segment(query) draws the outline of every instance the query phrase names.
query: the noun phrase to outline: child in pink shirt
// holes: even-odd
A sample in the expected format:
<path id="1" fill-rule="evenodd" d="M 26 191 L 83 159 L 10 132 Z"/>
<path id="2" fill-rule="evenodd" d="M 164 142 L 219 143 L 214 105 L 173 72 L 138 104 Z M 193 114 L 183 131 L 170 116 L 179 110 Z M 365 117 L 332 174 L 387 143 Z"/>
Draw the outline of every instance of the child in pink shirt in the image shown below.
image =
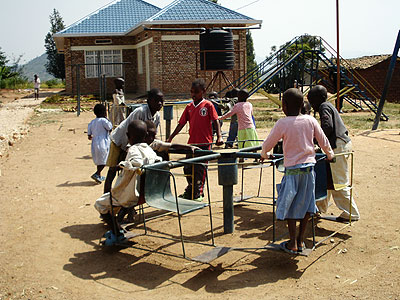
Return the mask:
<path id="1" fill-rule="evenodd" d="M 230 111 L 217 119 L 222 120 L 237 114 L 238 123 L 238 149 L 242 148 L 255 146 L 259 145 L 257 132 L 256 132 L 252 117 L 253 113 L 253 107 L 251 103 L 247 101 L 249 94 L 246 89 L 243 89 L 238 92 L 238 100 L 239 102 L 234 105 L 231 111 Z"/>
<path id="2" fill-rule="evenodd" d="M 305 246 L 304 241 L 304 235 L 307 223 L 310 215 L 316 212 L 315 197 L 315 174 L 313 168 L 316 162 L 313 140 L 315 137 L 329 160 L 333 160 L 334 154 L 326 137 L 318 123 L 314 118 L 308 115 L 301 115 L 300 111 L 303 106 L 303 94 L 297 88 L 290 88 L 283 94 L 282 109 L 287 117 L 278 120 L 267 138 L 263 143 L 261 155 L 262 159 L 268 158 L 271 154 L 267 153 L 273 148 L 280 139 L 283 139 L 283 146 L 285 174 L 280 185 L 277 186 L 278 194 L 276 214 L 278 220 L 287 220 L 290 240 L 281 243 L 281 249 L 287 253 L 296 254 L 302 251 Z M 296 221 L 300 219 L 300 227 L 299 234 L 296 239 Z"/>

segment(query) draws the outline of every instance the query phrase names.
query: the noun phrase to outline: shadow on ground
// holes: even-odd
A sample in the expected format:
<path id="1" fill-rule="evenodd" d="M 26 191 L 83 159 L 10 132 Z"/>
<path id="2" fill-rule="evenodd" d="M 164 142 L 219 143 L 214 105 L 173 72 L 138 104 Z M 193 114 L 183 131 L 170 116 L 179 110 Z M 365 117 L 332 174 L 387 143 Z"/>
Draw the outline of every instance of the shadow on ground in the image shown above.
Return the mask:
<path id="1" fill-rule="evenodd" d="M 99 184 L 93 181 L 89 181 L 75 182 L 65 181 L 67 182 L 57 185 L 57 187 L 89 187 L 94 186 Z"/>
<path id="2" fill-rule="evenodd" d="M 82 279 L 97 281 L 101 280 L 101 284 L 105 285 L 117 290 L 122 288 L 114 285 L 113 281 L 104 281 L 104 279 L 118 279 L 134 285 L 130 290 L 138 292 L 138 287 L 148 290 L 163 288 L 172 285 L 179 285 L 193 291 L 197 291 L 203 288 L 210 293 L 221 293 L 227 291 L 268 284 L 289 278 L 299 279 L 303 273 L 297 266 L 298 261 L 296 257 L 287 254 L 274 251 L 243 252 L 239 259 L 232 261 L 232 256 L 224 261 L 231 261 L 229 264 L 222 263 L 216 264 L 222 259 L 217 260 L 215 265 L 194 263 L 184 267 L 188 263 L 174 255 L 173 259 L 176 263 L 167 262 L 169 256 L 161 251 L 175 242 L 161 246 L 157 249 L 146 251 L 145 249 L 133 247 L 128 251 L 107 250 L 98 246 L 97 239 L 105 229 L 102 224 L 83 224 L 69 226 L 62 229 L 63 233 L 68 233 L 72 238 L 81 240 L 96 248 L 92 251 L 75 253 L 64 266 L 63 269 Z M 151 258 L 152 255 L 165 255 L 166 263 L 161 264 Z M 178 274 L 183 275 L 174 278 Z"/>

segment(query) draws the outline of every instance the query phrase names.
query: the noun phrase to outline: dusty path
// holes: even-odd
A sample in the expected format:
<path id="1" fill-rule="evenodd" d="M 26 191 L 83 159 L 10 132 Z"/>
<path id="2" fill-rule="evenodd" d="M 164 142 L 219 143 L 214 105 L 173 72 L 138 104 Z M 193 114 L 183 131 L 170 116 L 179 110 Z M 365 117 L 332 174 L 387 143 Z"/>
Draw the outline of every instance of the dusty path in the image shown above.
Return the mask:
<path id="1" fill-rule="evenodd" d="M 371 299 L 400 299 L 400 293 L 400 230 L 400 182 L 399 153 L 400 139 L 399 130 L 367 132 L 352 137 L 355 152 L 355 196 L 363 218 L 335 237 L 333 241 L 328 240 L 308 257 L 292 257 L 284 253 L 268 251 L 243 252 L 233 251 L 207 265 L 190 262 L 175 256 L 181 252 L 180 243 L 149 237 L 136 238 L 137 246 L 112 254 L 98 248 L 98 239 L 105 232 L 92 203 L 102 192 L 102 186 L 94 184 L 90 178 L 94 168 L 90 155 L 90 145 L 84 132 L 88 123 L 93 117 L 91 113 L 83 113 L 79 118 L 73 113 L 43 113 L 32 122 L 33 126 L 28 135 L 9 149 L 9 156 L 0 159 L 1 176 L 0 181 L 0 299 L 155 299 L 159 298 L 276 299 L 336 299 L 340 298 Z M 263 246 L 271 240 L 271 207 L 249 204 L 235 206 L 235 234 L 222 235 L 221 189 L 216 182 L 216 171 L 211 171 L 211 192 L 213 203 L 213 218 L 216 229 L 216 244 L 222 245 Z M 184 233 L 204 241 L 209 241 L 207 211 L 200 211 L 184 218 Z M 178 235 L 177 218 L 166 217 L 147 224 L 153 233 L 163 232 Z M 338 228 L 338 224 L 325 221 L 318 224 L 317 233 L 318 239 Z M 246 192 L 256 191 L 257 171 L 246 171 Z M 205 246 L 187 246 L 189 255 L 194 256 L 210 249 Z M 266 172 L 262 190 L 265 195 L 271 194 L 270 173 Z M 278 234 L 285 232 L 284 225 L 279 223 Z M 177 141 L 184 142 L 187 136 L 181 135 Z M 260 137 L 265 137 L 265 130 L 259 130 Z M 179 189 L 183 189 L 183 181 L 179 179 Z M 332 213 L 338 213 L 332 205 Z M 240 191 L 237 185 L 234 192 Z"/>

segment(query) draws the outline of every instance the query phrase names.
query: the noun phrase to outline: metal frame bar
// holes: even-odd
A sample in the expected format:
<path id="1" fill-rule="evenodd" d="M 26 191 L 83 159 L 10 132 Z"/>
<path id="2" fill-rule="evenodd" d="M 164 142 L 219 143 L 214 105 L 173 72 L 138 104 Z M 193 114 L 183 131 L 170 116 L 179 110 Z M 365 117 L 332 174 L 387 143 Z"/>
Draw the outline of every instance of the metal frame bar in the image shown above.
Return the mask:
<path id="1" fill-rule="evenodd" d="M 182 214 L 180 213 L 178 195 L 176 186 L 176 182 L 175 175 L 169 170 L 165 170 L 157 168 L 148 167 L 143 169 L 149 169 L 155 171 L 165 172 L 169 174 L 170 178 L 172 177 L 173 189 L 175 197 L 178 220 L 178 224 L 180 235 L 180 239 L 169 237 L 164 237 L 156 235 L 152 235 L 147 233 L 148 232 L 146 224 L 146 217 L 145 217 L 143 205 L 141 205 L 141 211 L 143 215 L 143 220 L 145 232 L 145 235 L 153 237 L 157 237 L 181 242 L 183 258 L 189 259 L 186 254 L 185 246 L 184 242 L 187 242 L 211 246 L 215 246 L 215 238 L 212 219 L 211 198 L 210 192 L 209 191 L 209 187 L 208 172 L 206 169 L 206 182 L 208 202 L 209 213 L 211 236 L 212 243 L 210 244 L 200 242 L 185 240 L 183 236 L 182 223 Z M 193 210 L 194 212 L 205 207 Z M 165 217 L 165 214 L 161 215 Z M 193 211 L 187 212 L 189 213 Z M 172 214 L 173 212 L 169 212 Z"/>

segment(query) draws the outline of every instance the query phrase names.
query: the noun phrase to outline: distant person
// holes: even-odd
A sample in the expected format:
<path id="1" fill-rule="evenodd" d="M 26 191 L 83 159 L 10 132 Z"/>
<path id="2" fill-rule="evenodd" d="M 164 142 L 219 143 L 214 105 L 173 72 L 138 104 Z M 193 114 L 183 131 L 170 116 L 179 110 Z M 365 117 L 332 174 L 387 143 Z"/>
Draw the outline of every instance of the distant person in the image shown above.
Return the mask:
<path id="1" fill-rule="evenodd" d="M 327 101 L 327 91 L 325 87 L 321 85 L 314 86 L 308 94 L 308 99 L 314 110 L 319 113 L 322 128 L 328 139 L 332 148 L 335 153 L 342 153 L 352 151 L 352 145 L 350 137 L 348 135 L 348 131 L 343 122 L 336 108 L 331 103 Z M 351 220 L 356 221 L 360 218 L 360 213 L 354 199 L 350 199 L 349 175 L 348 160 L 348 155 L 341 155 L 336 157 L 336 162 L 330 165 L 332 176 L 334 186 L 346 186 L 342 189 L 338 190 L 328 190 L 328 197 L 325 199 L 317 202 L 318 209 L 323 213 L 327 211 L 329 204 L 330 197 L 332 197 L 337 207 L 342 211 L 341 215 L 337 217 L 337 221 L 348 221 L 350 217 L 350 202 L 351 204 Z"/>
<path id="2" fill-rule="evenodd" d="M 259 146 L 258 137 L 253 121 L 253 107 L 251 103 L 247 101 L 250 93 L 245 89 L 243 89 L 238 92 L 238 103 L 235 104 L 231 110 L 219 118 L 219 121 L 235 115 L 237 116 L 238 128 L 238 149 L 242 148 L 255 146 Z M 246 142 L 240 142 L 244 140 Z"/>
<path id="3" fill-rule="evenodd" d="M 189 122 L 189 137 L 188 144 L 194 145 L 204 150 L 210 149 L 213 142 L 212 125 L 213 123 L 215 125 L 217 138 L 216 145 L 223 145 L 220 128 L 218 120 L 218 115 L 212 103 L 203 97 L 206 91 L 204 79 L 197 79 L 192 82 L 191 90 L 191 94 L 193 101 L 187 105 L 174 131 L 169 138 L 167 142 L 171 142 L 174 137 L 181 131 L 187 122 Z M 188 184 L 183 194 L 178 197 L 193 200 L 202 201 L 204 196 L 203 190 L 206 176 L 206 167 L 201 164 L 197 164 L 193 165 L 194 174 L 194 178 L 192 178 L 192 165 L 185 164 L 184 169 L 184 173 L 187 177 Z M 193 157 L 194 156 L 188 153 L 187 158 Z"/>
<path id="4" fill-rule="evenodd" d="M 90 177 L 98 183 L 102 183 L 105 179 L 105 177 L 101 176 L 101 172 L 105 167 L 109 152 L 110 144 L 109 132 L 112 130 L 112 125 L 110 121 L 106 118 L 106 107 L 101 104 L 96 104 L 94 108 L 94 113 L 97 117 L 89 123 L 88 128 L 87 135 L 88 133 L 88 139 L 92 141 L 91 146 L 91 150 L 92 158 L 94 163 L 97 167 L 97 171 Z"/>
<path id="5" fill-rule="evenodd" d="M 113 103 L 111 109 L 111 119 L 113 126 L 114 127 L 115 127 L 121 123 L 125 118 L 126 113 L 125 106 L 124 85 L 124 79 L 122 78 L 117 78 L 115 80 L 114 79 L 115 89 L 113 93 Z"/>
<path id="6" fill-rule="evenodd" d="M 153 88 L 148 92 L 147 99 L 147 104 L 135 109 L 132 113 L 113 130 L 110 136 L 111 142 L 110 149 L 110 153 L 106 164 L 109 168 L 104 186 L 104 193 L 109 192 L 113 181 L 119 168 L 118 166 L 119 162 L 125 159 L 128 142 L 127 129 L 130 123 L 134 120 L 151 121 L 158 127 L 160 123 L 160 116 L 159 112 L 163 106 L 164 96 L 162 92 L 157 88 Z"/>
<path id="7" fill-rule="evenodd" d="M 310 115 L 311 113 L 311 109 L 312 109 L 311 105 L 308 101 L 304 101 L 304 102 L 303 106 L 301 110 L 301 114 L 306 115 L 304 114 Z"/>
<path id="8" fill-rule="evenodd" d="M 287 221 L 290 240 L 280 244 L 281 250 L 292 254 L 296 254 L 303 251 L 305 247 L 304 236 L 309 217 L 316 212 L 315 195 L 315 179 L 314 166 L 316 162 L 313 139 L 316 138 L 319 144 L 326 154 L 329 160 L 333 159 L 334 155 L 328 140 L 316 119 L 308 115 L 301 115 L 300 112 L 303 105 L 303 95 L 301 91 L 296 88 L 290 88 L 283 93 L 282 104 L 282 109 L 286 116 L 285 118 L 278 120 L 263 144 L 261 155 L 262 159 L 270 157 L 269 151 L 275 146 L 280 139 L 283 139 L 283 147 L 285 174 L 282 179 L 281 184 L 277 186 L 278 193 L 276 213 L 276 219 Z M 299 233 L 296 237 L 296 222 L 300 221 Z"/>
<path id="9" fill-rule="evenodd" d="M 212 91 L 208 96 L 208 100 L 213 104 L 216 111 L 218 115 L 218 116 L 222 116 L 222 111 L 219 105 L 218 93 L 214 91 Z M 216 129 L 214 125 L 212 125 L 213 131 L 213 137 L 216 133 Z M 222 130 L 223 121 L 219 121 L 219 123 L 221 130 Z"/>
<path id="10" fill-rule="evenodd" d="M 238 127 L 237 116 L 236 114 L 231 117 L 229 130 L 228 137 L 225 144 L 225 148 L 233 148 L 234 143 L 236 139 L 238 131 Z M 230 99 L 231 100 L 233 105 L 235 105 L 238 101 L 238 94 L 239 90 L 238 88 L 234 88 L 226 93 L 225 96 L 226 99 Z"/>
<path id="11" fill-rule="evenodd" d="M 38 100 L 39 98 L 40 85 L 41 83 L 40 79 L 37 74 L 34 74 L 34 96 L 35 100 Z"/>

